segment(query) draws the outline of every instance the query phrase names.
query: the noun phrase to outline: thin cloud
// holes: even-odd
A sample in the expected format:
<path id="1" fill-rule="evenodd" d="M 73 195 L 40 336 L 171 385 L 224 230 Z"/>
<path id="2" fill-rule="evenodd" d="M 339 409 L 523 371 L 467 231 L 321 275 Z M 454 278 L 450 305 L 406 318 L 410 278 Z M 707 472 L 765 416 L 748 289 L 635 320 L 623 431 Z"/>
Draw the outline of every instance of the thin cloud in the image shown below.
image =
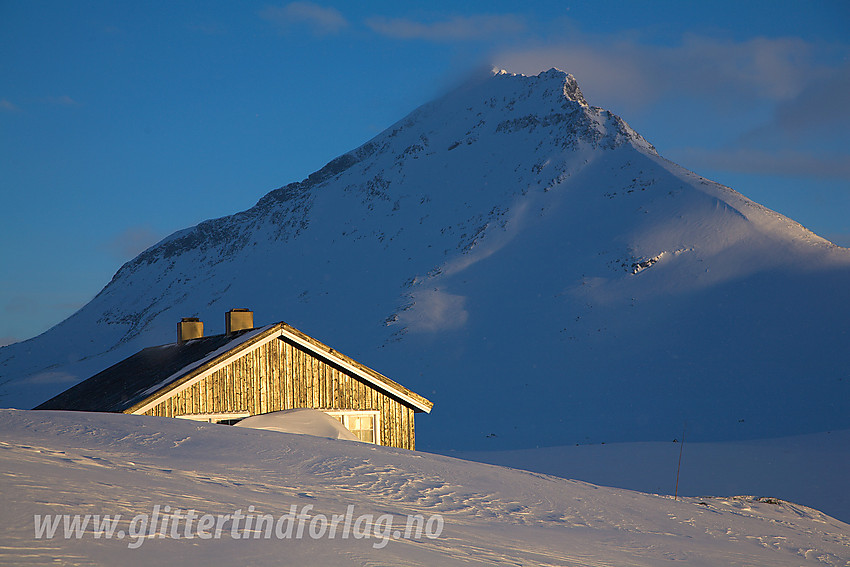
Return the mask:
<path id="1" fill-rule="evenodd" d="M 845 138 L 850 130 L 850 92 L 850 65 L 845 65 L 813 80 L 805 86 L 797 96 L 778 105 L 770 122 L 745 134 L 742 138 L 742 143 L 751 143 L 771 140 L 779 136 L 789 140 L 798 141 L 801 136 L 820 136 L 836 134 Z"/>
<path id="2" fill-rule="evenodd" d="M 79 106 L 79 103 L 67 95 L 63 95 L 59 96 L 54 96 L 42 97 L 39 101 L 45 104 L 57 106 L 65 106 L 70 107 L 75 106 Z"/>
<path id="3" fill-rule="evenodd" d="M 310 2 L 293 2 L 281 7 L 275 6 L 268 6 L 260 12 L 259 16 L 277 26 L 281 32 L 288 32 L 295 28 L 306 26 L 313 33 L 317 35 L 328 35 L 337 33 L 349 26 L 348 20 L 334 7 L 326 7 Z"/>
<path id="4" fill-rule="evenodd" d="M 750 174 L 792 176 L 804 178 L 818 178 L 850 180 L 850 153 L 836 153 L 828 154 L 789 149 L 774 151 L 768 151 L 750 148 L 716 149 L 687 148 L 667 151 L 670 158 L 680 163 L 685 163 L 691 168 L 724 170 Z"/>
<path id="5" fill-rule="evenodd" d="M 201 22 L 188 25 L 189 30 L 198 32 L 204 35 L 213 36 L 219 36 L 226 35 L 227 31 L 227 27 L 215 22 Z"/>
<path id="6" fill-rule="evenodd" d="M 437 41 L 457 41 L 478 40 L 520 34 L 526 31 L 527 25 L 523 17 L 515 15 L 481 14 L 482 15 L 459 16 L 439 21 L 425 22 L 404 18 L 389 18 L 378 16 L 373 17 L 366 20 L 366 25 L 376 33 L 395 39 Z"/>
<path id="7" fill-rule="evenodd" d="M 9 298 L 3 306 L 3 310 L 7 315 L 16 316 L 23 314 L 34 313 L 41 310 L 42 308 L 41 302 L 37 300 L 34 296 L 21 294 Z"/>
<path id="8" fill-rule="evenodd" d="M 28 105 L 37 104 L 53 106 L 74 107 L 81 104 L 68 95 L 61 95 L 59 96 L 47 96 L 31 99 L 24 102 Z M 0 99 L 0 111 L 13 112 L 20 112 L 21 108 L 7 99 Z"/>
<path id="9" fill-rule="evenodd" d="M 0 99 L 0 110 L 8 112 L 19 112 L 20 108 L 10 101 L 6 99 Z"/>
<path id="10" fill-rule="evenodd" d="M 160 240 L 161 236 L 148 226 L 144 225 L 130 227 L 115 236 L 107 243 L 107 247 L 114 255 L 123 260 L 131 259 Z"/>
<path id="11" fill-rule="evenodd" d="M 69 301 L 70 298 L 61 294 L 42 294 L 24 293 L 11 296 L 6 303 L 2 305 L 2 311 L 8 314 L 16 317 L 21 314 L 29 315 L 42 313 L 46 311 L 75 311 L 82 307 L 85 303 L 81 303 L 77 301 Z"/>
<path id="12" fill-rule="evenodd" d="M 850 65 L 846 65 L 832 76 L 815 82 L 807 87 L 800 95 L 793 100 L 780 106 L 777 110 L 778 122 L 783 129 L 792 134 L 839 121 L 846 124 L 850 119 Z"/>

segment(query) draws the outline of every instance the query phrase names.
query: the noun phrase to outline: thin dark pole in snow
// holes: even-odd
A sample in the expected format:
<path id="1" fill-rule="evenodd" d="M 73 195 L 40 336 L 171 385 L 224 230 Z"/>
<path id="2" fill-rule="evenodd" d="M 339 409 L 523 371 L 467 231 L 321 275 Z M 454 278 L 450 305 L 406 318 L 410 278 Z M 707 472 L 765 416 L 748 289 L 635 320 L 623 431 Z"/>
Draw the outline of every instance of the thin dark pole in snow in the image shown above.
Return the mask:
<path id="1" fill-rule="evenodd" d="M 683 448 L 685 437 L 686 422 L 683 426 L 683 432 L 681 441 L 680 446 L 680 451 L 677 468 L 676 483 L 674 495 L 674 499 L 677 500 L 678 498 L 678 493 L 679 475 L 680 471 Z"/>

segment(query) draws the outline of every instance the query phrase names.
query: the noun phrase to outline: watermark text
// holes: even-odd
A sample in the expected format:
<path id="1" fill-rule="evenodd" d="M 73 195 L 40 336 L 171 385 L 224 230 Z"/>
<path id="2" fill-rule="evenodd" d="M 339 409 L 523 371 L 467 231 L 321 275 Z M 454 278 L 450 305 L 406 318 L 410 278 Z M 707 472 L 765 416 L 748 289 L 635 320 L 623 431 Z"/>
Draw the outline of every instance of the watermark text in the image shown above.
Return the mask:
<path id="1" fill-rule="evenodd" d="M 254 505 L 248 506 L 245 514 L 241 508 L 229 514 L 201 514 L 194 510 L 173 509 L 169 506 L 154 505 L 151 514 L 143 513 L 126 520 L 121 515 L 75 514 L 61 514 L 34 515 L 35 539 L 81 539 L 89 534 L 96 539 L 128 539 L 127 548 L 137 549 L 148 539 L 274 539 L 375 539 L 372 545 L 375 549 L 382 549 L 392 539 L 436 539 L 443 531 L 444 521 L 441 515 L 435 514 L 427 518 L 422 514 L 409 515 L 399 518 L 391 514 L 355 514 L 354 505 L 348 505 L 344 514 L 331 514 L 313 513 L 314 507 L 311 503 L 300 508 L 293 503 L 286 514 L 277 516 L 257 512 Z"/>

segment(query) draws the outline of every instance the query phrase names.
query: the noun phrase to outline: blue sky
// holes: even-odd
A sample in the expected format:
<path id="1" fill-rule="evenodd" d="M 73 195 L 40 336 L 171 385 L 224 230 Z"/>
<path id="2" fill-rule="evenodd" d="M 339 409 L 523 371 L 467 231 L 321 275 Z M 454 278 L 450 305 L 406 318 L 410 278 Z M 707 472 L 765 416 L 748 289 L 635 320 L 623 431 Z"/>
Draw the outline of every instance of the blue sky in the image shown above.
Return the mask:
<path id="1" fill-rule="evenodd" d="M 0 0 L 0 273 L 0 344 L 35 336 L 90 301 L 123 262 L 175 230 L 251 207 L 267 191 L 303 178 L 333 158 L 357 146 L 479 68 L 494 66 L 529 75 L 555 66 L 575 75 L 589 102 L 619 114 L 670 159 L 737 190 L 844 246 L 850 242 L 850 2 L 829 2 L 498 2 L 315 2 L 49 2 Z"/>

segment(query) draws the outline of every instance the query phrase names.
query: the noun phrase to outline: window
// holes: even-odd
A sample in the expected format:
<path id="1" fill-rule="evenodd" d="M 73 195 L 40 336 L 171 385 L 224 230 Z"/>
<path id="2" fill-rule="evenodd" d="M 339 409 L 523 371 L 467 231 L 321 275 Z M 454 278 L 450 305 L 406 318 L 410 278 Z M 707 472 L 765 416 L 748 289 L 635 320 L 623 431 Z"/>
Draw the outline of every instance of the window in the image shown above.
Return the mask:
<path id="1" fill-rule="evenodd" d="M 348 429 L 362 441 L 376 444 L 380 444 L 380 411 L 342 410 L 323 410 L 327 413 L 338 420 Z"/>

